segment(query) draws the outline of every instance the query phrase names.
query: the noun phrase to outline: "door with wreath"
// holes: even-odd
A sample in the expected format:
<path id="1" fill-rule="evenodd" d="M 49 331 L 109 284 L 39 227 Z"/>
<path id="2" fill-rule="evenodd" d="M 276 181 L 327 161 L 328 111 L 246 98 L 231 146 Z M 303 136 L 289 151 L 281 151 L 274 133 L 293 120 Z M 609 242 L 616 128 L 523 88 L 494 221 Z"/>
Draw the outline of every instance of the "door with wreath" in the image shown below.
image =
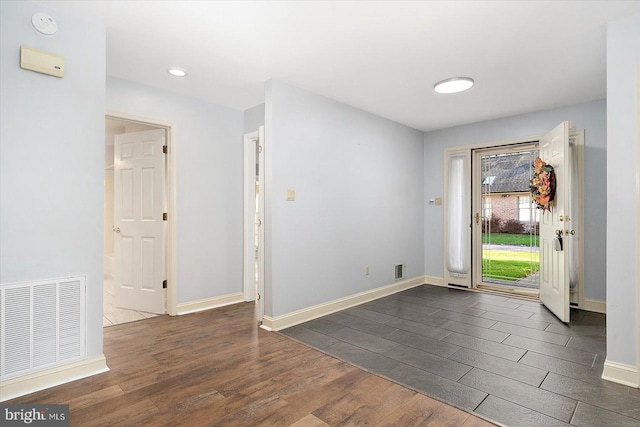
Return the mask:
<path id="1" fill-rule="evenodd" d="M 534 201 L 541 210 L 540 221 L 540 301 L 563 322 L 570 322 L 570 290 L 569 265 L 571 245 L 569 241 L 575 233 L 571 226 L 569 194 L 569 136 L 570 122 L 563 122 L 540 139 L 539 146 L 539 159 L 536 163 L 532 183 L 532 189 Z"/>

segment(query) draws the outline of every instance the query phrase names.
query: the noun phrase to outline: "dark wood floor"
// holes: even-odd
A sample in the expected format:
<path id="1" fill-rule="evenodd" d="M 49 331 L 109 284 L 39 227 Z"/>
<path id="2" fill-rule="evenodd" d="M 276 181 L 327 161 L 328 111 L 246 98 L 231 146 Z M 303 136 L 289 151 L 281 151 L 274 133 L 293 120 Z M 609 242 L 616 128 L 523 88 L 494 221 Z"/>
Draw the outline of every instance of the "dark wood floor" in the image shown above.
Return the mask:
<path id="1" fill-rule="evenodd" d="M 281 335 L 259 329 L 253 319 L 253 304 L 239 304 L 224 308 L 172 318 L 165 316 L 109 327 L 104 330 L 104 351 L 110 371 L 105 373 L 18 398 L 4 403 L 64 403 L 70 405 L 70 421 L 72 426 L 302 426 L 306 427 L 336 425 L 488 427 L 492 425 L 464 412 L 341 361 Z"/>
<path id="2" fill-rule="evenodd" d="M 617 426 L 640 427 L 640 390 L 602 380 L 601 376 L 606 354 L 606 320 L 603 314 L 572 310 L 570 325 L 563 324 L 543 306 L 536 302 L 482 293 L 424 285 L 286 329 L 283 333 L 330 354 L 467 410 L 508 426 L 575 426 L 586 427 Z"/>

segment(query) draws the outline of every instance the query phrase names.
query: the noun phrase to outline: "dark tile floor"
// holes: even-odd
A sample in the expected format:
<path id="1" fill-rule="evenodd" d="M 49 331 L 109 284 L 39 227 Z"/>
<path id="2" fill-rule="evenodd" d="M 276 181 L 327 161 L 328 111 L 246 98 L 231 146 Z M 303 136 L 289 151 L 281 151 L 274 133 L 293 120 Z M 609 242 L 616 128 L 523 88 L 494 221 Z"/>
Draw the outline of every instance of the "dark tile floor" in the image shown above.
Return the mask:
<path id="1" fill-rule="evenodd" d="M 640 426 L 640 390 L 605 381 L 600 378 L 606 354 L 605 315 L 573 310 L 569 326 L 559 321 L 543 306 L 535 302 L 487 294 L 427 285 L 415 288 L 286 329 L 282 333 L 341 359 L 419 391 L 507 426 Z"/>

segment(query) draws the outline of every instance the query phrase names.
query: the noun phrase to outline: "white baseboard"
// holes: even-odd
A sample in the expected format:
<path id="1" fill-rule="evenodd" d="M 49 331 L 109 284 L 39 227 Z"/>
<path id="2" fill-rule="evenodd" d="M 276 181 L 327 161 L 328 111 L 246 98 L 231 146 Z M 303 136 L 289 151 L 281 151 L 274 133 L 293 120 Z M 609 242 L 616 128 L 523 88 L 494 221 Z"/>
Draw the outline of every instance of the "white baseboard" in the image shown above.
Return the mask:
<path id="1" fill-rule="evenodd" d="M 606 380 L 636 388 L 640 388 L 638 372 L 638 368 L 636 367 L 607 360 L 605 360 L 602 378 Z"/>
<path id="2" fill-rule="evenodd" d="M 177 315 L 182 315 L 207 310 L 237 303 L 244 302 L 244 295 L 242 292 L 215 297 L 198 300 L 185 303 L 177 303 Z"/>
<path id="3" fill-rule="evenodd" d="M 606 301 L 604 300 L 593 299 L 585 298 L 583 306 L 580 308 L 586 311 L 590 311 L 595 312 L 602 313 L 606 314 Z"/>
<path id="4" fill-rule="evenodd" d="M 4 381 L 0 381 L 0 402 L 5 401 L 21 396 L 42 390 L 101 373 L 109 371 L 104 354 L 97 357 L 86 359 L 37 372 L 17 377 Z"/>
<path id="5" fill-rule="evenodd" d="M 275 317 L 264 316 L 261 328 L 271 331 L 277 331 L 289 327 L 342 310 L 376 299 L 389 295 L 424 284 L 425 280 L 424 275 L 416 278 L 405 280 L 371 290 L 338 299 Z"/>

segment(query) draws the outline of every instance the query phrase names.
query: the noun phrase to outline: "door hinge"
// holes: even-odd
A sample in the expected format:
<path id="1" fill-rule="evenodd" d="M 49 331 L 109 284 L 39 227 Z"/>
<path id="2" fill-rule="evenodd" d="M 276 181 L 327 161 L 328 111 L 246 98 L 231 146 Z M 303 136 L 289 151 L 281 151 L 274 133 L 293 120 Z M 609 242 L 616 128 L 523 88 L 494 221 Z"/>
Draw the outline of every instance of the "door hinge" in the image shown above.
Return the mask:
<path id="1" fill-rule="evenodd" d="M 167 280 L 163 280 L 163 289 L 166 289 L 167 287 Z"/>
<path id="2" fill-rule="evenodd" d="M 166 154 L 168 150 L 168 146 L 167 145 L 163 145 L 163 153 Z"/>
<path id="3" fill-rule="evenodd" d="M 262 153 L 263 149 L 263 146 L 261 145 L 259 145 L 259 153 Z"/>
<path id="4" fill-rule="evenodd" d="M 164 212 L 162 216 L 163 220 L 163 221 L 167 221 L 168 219 L 168 215 L 165 211 L 165 214 Z"/>

